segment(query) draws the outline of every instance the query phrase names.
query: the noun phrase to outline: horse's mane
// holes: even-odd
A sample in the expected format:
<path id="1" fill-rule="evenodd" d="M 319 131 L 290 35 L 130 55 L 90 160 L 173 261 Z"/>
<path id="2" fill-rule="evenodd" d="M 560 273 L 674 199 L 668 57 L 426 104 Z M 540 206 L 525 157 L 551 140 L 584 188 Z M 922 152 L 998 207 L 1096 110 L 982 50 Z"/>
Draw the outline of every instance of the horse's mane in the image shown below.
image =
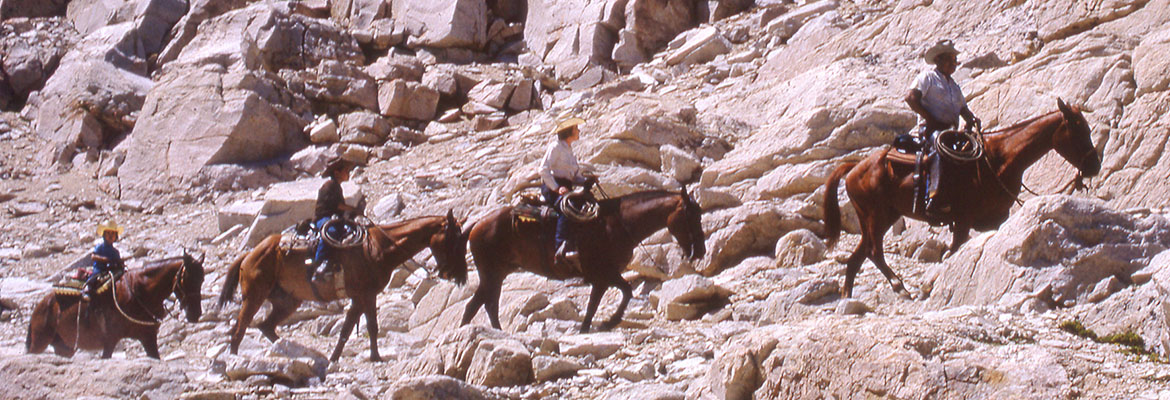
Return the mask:
<path id="1" fill-rule="evenodd" d="M 149 261 L 144 263 L 141 269 L 144 271 L 152 270 L 163 267 L 163 266 L 177 261 L 182 262 L 184 261 L 184 256 L 176 256 L 157 260 Z"/>
<path id="2" fill-rule="evenodd" d="M 1045 113 L 1040 115 L 1034 116 L 1016 123 L 1007 127 L 998 129 L 993 131 L 985 132 L 985 135 L 996 134 L 1000 134 L 1012 131 L 1016 131 L 1037 121 L 1060 111 L 1055 111 L 1053 112 Z"/>
<path id="3" fill-rule="evenodd" d="M 636 192 L 613 198 L 605 199 L 598 202 L 602 215 L 617 210 L 624 203 L 641 203 L 664 197 L 673 196 L 677 196 L 678 193 L 662 190 L 648 190 L 646 191 Z"/>
<path id="4" fill-rule="evenodd" d="M 414 228 L 419 225 L 423 225 L 429 223 L 435 219 L 445 217 L 435 216 L 424 216 L 395 222 L 384 225 L 379 225 L 380 228 L 389 232 L 393 232 L 409 228 Z"/>

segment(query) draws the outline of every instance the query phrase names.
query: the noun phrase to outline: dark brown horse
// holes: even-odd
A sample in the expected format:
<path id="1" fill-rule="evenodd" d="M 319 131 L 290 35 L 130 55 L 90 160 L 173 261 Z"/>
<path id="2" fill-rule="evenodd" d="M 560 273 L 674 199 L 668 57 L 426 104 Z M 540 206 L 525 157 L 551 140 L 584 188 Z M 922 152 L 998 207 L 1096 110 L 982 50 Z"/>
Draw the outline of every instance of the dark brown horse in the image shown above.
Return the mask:
<path id="1" fill-rule="evenodd" d="M 368 229 L 369 246 L 336 251 L 334 259 L 342 264 L 342 274 L 335 274 L 333 279 L 343 278 L 344 292 L 337 290 L 333 282 L 318 283 L 319 300 L 307 278 L 304 260 L 310 255 L 305 251 L 293 251 L 287 254 L 279 248 L 280 234 L 273 234 L 266 238 L 249 252 L 239 257 L 231 264 L 218 303 L 220 307 L 232 300 L 237 284 L 241 287 L 242 304 L 230 337 L 230 352 L 235 355 L 254 316 L 264 302 L 272 303 L 271 311 L 258 327 L 267 339 L 275 342 L 278 338 L 276 327 L 291 315 L 303 301 L 334 301 L 347 297 L 351 299 L 339 338 L 330 360 L 337 361 L 360 315 L 365 315 L 370 341 L 370 361 L 381 361 L 377 345 L 378 331 L 376 297 L 389 282 L 393 269 L 429 246 L 438 264 L 441 277 L 457 280 L 459 276 L 465 277 L 467 268 L 459 224 L 450 211 L 446 216 L 423 217 Z"/>
<path id="2" fill-rule="evenodd" d="M 954 252 L 969 238 L 969 229 L 987 230 L 997 228 L 1009 215 L 1010 208 L 1020 192 L 1024 171 L 1053 149 L 1079 170 L 1081 176 L 1090 177 L 1099 173 L 1101 160 L 1090 138 L 1090 128 L 1081 111 L 1058 100 L 1058 111 L 1030 119 L 1000 131 L 985 135 L 984 159 L 951 168 L 944 178 L 949 191 L 950 212 L 940 218 L 931 218 L 913 211 L 914 191 L 914 160 L 910 157 L 890 152 L 890 148 L 879 149 L 858 163 L 847 163 L 837 168 L 828 179 L 824 196 L 826 233 L 832 244 L 840 235 L 840 212 L 837 199 L 838 181 L 845 175 L 846 189 L 859 218 L 862 238 L 857 248 L 847 260 L 846 277 L 840 293 L 845 297 L 851 296 L 855 277 L 866 257 L 871 260 L 898 293 L 907 294 L 900 277 L 891 270 L 884 260 L 882 238 L 891 225 L 901 216 L 950 225 L 953 235 L 950 251 Z"/>
<path id="3" fill-rule="evenodd" d="M 581 326 L 581 332 L 588 332 L 598 305 L 605 291 L 612 286 L 622 291 L 622 299 L 614 315 L 600 327 L 609 330 L 620 322 L 632 294 L 632 286 L 620 275 L 632 259 L 634 248 L 652 234 L 666 226 L 690 259 L 700 259 L 706 254 L 705 239 L 700 220 L 702 209 L 684 189 L 680 193 L 648 191 L 600 201 L 598 219 L 576 228 L 580 252 L 580 269 L 554 266 L 551 235 L 541 235 L 544 228 L 538 224 L 513 224 L 512 207 L 504 207 L 489 214 L 469 229 L 470 248 L 479 272 L 479 286 L 467 305 L 462 321 L 464 325 L 470 322 L 481 306 L 485 308 L 493 327 L 500 329 L 498 309 L 502 283 L 507 275 L 521 269 L 557 280 L 580 276 L 593 286 L 588 307 Z"/>
<path id="4" fill-rule="evenodd" d="M 102 349 L 102 358 L 110 358 L 118 342 L 124 338 L 132 338 L 141 342 L 147 355 L 156 359 L 160 357 L 157 343 L 158 329 L 167 312 L 163 304 L 164 300 L 174 294 L 185 311 L 188 322 L 197 322 L 201 315 L 201 286 L 204 278 L 203 259 L 196 260 L 188 254 L 184 256 L 152 262 L 140 269 L 127 271 L 111 290 L 95 296 L 91 302 L 81 302 L 79 296 L 59 296 L 53 292 L 48 293 L 36 306 L 30 319 L 26 348 L 27 353 L 41 353 L 51 344 L 58 355 L 71 357 L 77 348 L 89 350 Z"/>

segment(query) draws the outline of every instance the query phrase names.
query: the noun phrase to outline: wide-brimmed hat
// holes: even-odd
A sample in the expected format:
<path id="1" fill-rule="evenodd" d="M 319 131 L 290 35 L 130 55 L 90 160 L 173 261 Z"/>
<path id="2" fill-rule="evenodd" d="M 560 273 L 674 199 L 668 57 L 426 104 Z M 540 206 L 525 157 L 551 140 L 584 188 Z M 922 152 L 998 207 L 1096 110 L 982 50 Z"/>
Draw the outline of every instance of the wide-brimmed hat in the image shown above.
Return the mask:
<path id="1" fill-rule="evenodd" d="M 108 219 L 103 222 L 97 226 L 97 236 L 104 236 L 105 231 L 112 231 L 116 233 L 121 236 L 123 232 L 123 228 L 119 226 L 112 219 Z"/>
<path id="2" fill-rule="evenodd" d="M 356 166 L 356 163 L 342 157 L 337 157 L 332 159 L 328 162 L 324 171 L 324 175 L 327 176 L 331 175 L 336 172 L 342 170 L 349 170 Z"/>
<path id="3" fill-rule="evenodd" d="M 959 51 L 954 47 L 954 43 L 950 40 L 940 40 L 924 52 L 923 56 L 926 62 L 930 64 L 936 64 L 935 58 L 940 55 L 949 53 L 958 55 Z"/>
<path id="4" fill-rule="evenodd" d="M 576 117 L 573 117 L 565 119 L 561 122 L 552 130 L 551 134 L 558 134 L 562 131 L 572 128 L 586 122 L 584 119 Z"/>

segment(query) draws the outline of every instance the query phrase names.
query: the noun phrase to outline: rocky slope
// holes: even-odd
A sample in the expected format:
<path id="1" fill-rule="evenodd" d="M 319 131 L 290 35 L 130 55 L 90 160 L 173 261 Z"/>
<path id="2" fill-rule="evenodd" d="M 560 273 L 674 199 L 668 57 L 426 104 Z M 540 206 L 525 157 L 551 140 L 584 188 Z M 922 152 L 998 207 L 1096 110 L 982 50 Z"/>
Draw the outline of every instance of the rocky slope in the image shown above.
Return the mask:
<path id="1" fill-rule="evenodd" d="M 647 398 L 1121 398 L 1170 399 L 1170 302 L 1170 223 L 1166 220 L 1170 87 L 1170 2 L 1163 0 L 1031 1 L 539 0 L 316 0 L 292 2 L 229 0 L 0 0 L 0 209 L 0 320 L 0 362 L 6 398 L 140 397 L 151 398 Z M 506 280 L 500 307 L 503 331 L 489 329 L 481 312 L 467 328 L 457 324 L 477 279 L 462 287 L 435 278 L 426 251 L 402 267 L 378 301 L 383 363 L 370 363 L 360 325 L 340 361 L 331 365 L 320 354 L 335 344 L 344 304 L 304 305 L 273 345 L 251 329 L 238 357 L 227 355 L 225 336 L 237 305 L 212 309 L 227 263 L 262 236 L 309 214 L 323 160 L 338 154 L 363 164 L 348 192 L 377 222 L 447 212 L 472 221 L 536 184 L 536 165 L 555 121 L 569 114 L 587 119 L 576 153 L 600 175 L 604 191 L 614 196 L 649 189 L 693 189 L 703 207 L 708 257 L 690 263 L 665 231 L 646 240 L 626 274 L 636 290 L 624 323 L 612 332 L 576 335 L 589 291 L 580 280 L 558 282 L 521 272 Z M 838 163 L 861 158 L 915 123 L 900 97 L 921 67 L 921 49 L 943 37 L 956 40 L 964 64 L 957 74 L 972 109 L 992 129 L 1055 110 L 1057 97 L 1083 108 L 1103 157 L 1103 171 L 1086 192 L 1062 193 L 1076 169 L 1054 152 L 1030 169 L 1024 181 L 1033 191 L 998 230 L 979 234 L 956 253 L 943 257 L 948 233 L 915 221 L 899 222 L 885 240 L 889 260 L 918 297 L 898 297 L 870 264 L 864 265 L 852 300 L 837 296 L 843 260 L 859 238 L 845 197 L 846 237 L 833 249 L 820 239 L 822 184 Z M 129 228 L 121 247 L 132 265 L 188 250 L 207 255 L 204 315 L 200 323 L 165 322 L 160 337 L 163 361 L 148 360 L 136 342 L 124 341 L 111 361 L 86 352 L 68 360 L 52 355 L 24 355 L 23 339 L 34 302 L 96 240 L 91 227 L 110 216 Z M 1128 347 L 1069 333 L 1072 320 L 1101 335 L 1132 333 Z M 617 292 L 602 299 L 601 317 L 616 309 Z"/>

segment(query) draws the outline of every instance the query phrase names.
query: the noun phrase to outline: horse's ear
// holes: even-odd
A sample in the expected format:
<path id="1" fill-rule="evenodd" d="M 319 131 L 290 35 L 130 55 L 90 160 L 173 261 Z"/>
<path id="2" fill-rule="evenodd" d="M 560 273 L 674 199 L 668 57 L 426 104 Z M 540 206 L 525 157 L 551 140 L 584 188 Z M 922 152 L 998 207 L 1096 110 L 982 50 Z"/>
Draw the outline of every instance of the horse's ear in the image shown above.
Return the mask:
<path id="1" fill-rule="evenodd" d="M 1058 108 L 1063 114 L 1067 115 L 1072 114 L 1072 111 L 1068 105 L 1060 98 L 1058 98 Z"/>
<path id="2" fill-rule="evenodd" d="M 449 227 L 458 227 L 458 222 L 454 216 L 453 211 L 453 209 L 449 209 L 447 214 L 446 215 L 446 219 Z"/>
<path id="3" fill-rule="evenodd" d="M 199 264 L 203 264 L 203 263 L 205 259 L 206 254 L 204 253 L 202 254 L 201 254 L 199 259 L 198 262 Z"/>

